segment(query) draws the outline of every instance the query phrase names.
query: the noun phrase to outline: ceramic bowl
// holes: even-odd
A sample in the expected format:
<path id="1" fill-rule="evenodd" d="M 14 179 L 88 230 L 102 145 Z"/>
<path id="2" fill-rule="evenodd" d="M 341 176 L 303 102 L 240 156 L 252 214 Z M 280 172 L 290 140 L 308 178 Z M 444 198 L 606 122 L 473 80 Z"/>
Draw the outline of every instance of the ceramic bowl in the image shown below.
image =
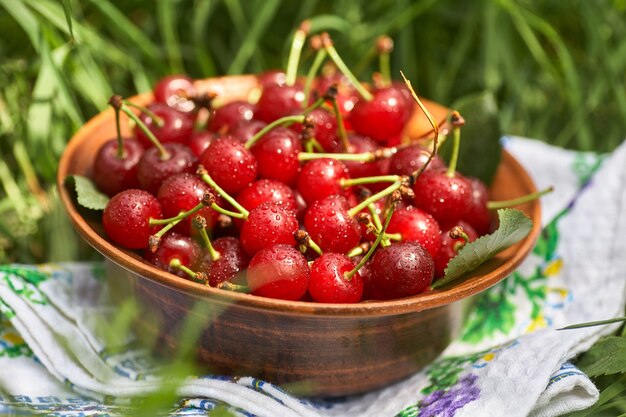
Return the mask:
<path id="1" fill-rule="evenodd" d="M 167 355 L 175 351 L 181 339 L 180 330 L 184 322 L 198 311 L 193 306 L 202 302 L 209 311 L 196 319 L 202 328 L 196 347 L 198 359 L 208 372 L 230 375 L 250 375 L 292 388 L 300 387 L 300 394 L 320 396 L 339 396 L 364 392 L 398 381 L 414 373 L 438 356 L 458 332 L 462 319 L 463 301 L 498 283 L 515 269 L 530 252 L 540 230 L 540 205 L 536 201 L 519 206 L 534 222 L 533 229 L 526 238 L 496 256 L 452 285 L 408 298 L 355 304 L 322 304 L 300 301 L 285 301 L 220 290 L 182 279 L 147 264 L 134 252 L 120 249 L 107 240 L 97 217 L 78 208 L 63 183 L 66 176 L 74 174 L 89 175 L 95 154 L 103 142 L 115 136 L 114 113 L 108 109 L 90 120 L 69 142 L 59 164 L 58 183 L 61 200 L 77 232 L 107 260 L 110 283 L 116 283 L 118 300 L 130 295 L 143 309 L 135 325 L 138 333 L 152 337 L 162 354 Z M 491 190 L 492 199 L 508 199 L 536 191 L 526 171 L 505 151 Z M 255 76 L 235 76 L 198 81 L 198 88 L 232 99 L 246 98 L 258 86 Z M 410 134 L 415 138 L 429 133 L 431 129 L 425 119 L 416 115 L 410 126 Z M 426 105 L 438 120 L 444 121 L 449 110 L 426 100 Z M 152 100 L 151 93 L 133 97 L 137 103 L 146 104 Z"/>

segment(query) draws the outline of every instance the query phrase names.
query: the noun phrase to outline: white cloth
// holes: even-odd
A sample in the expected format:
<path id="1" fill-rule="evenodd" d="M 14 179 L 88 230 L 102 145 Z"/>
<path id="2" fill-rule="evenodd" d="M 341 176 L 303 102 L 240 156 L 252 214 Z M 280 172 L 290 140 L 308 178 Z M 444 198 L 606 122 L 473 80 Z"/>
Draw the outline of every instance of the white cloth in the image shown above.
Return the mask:
<path id="1" fill-rule="evenodd" d="M 177 388 L 181 402 L 172 408 L 171 415 L 200 416 L 220 405 L 236 416 L 332 416 L 420 417 L 519 416 L 552 417 L 593 405 L 599 393 L 589 379 L 568 361 L 591 346 L 598 338 L 611 332 L 615 326 L 599 326 L 576 330 L 554 330 L 570 324 L 618 317 L 623 314 L 626 283 L 626 220 L 624 216 L 626 193 L 626 143 L 608 156 L 566 151 L 527 139 L 505 138 L 502 144 L 526 167 L 540 189 L 553 184 L 556 191 L 543 199 L 543 233 L 532 255 L 507 280 L 477 296 L 460 337 L 430 366 L 406 380 L 366 395 L 334 400 L 301 400 L 268 383 L 251 378 L 189 377 Z M 95 321 L 116 317 L 102 297 L 107 295 L 101 277 L 101 264 L 71 264 L 34 266 L 8 265 L 0 268 L 0 414 L 21 407 L 55 416 L 102 415 L 124 414 L 131 398 L 146 395 L 162 386 L 157 364 L 128 340 L 112 347 L 105 334 L 96 333 Z"/>

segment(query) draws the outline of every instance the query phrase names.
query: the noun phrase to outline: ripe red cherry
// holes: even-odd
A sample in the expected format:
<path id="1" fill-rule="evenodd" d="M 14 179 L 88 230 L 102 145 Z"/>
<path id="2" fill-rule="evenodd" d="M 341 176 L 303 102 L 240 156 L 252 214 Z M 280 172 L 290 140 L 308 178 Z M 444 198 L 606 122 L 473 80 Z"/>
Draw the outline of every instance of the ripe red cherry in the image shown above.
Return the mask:
<path id="1" fill-rule="evenodd" d="M 195 105 L 192 99 L 196 94 L 196 90 L 192 79 L 184 75 L 171 75 L 161 78 L 156 84 L 153 91 L 155 101 L 161 103 L 165 104 L 181 112 L 188 113 L 195 110 Z"/>
<path id="2" fill-rule="evenodd" d="M 281 70 L 276 69 L 274 70 L 269 70 L 262 73 L 258 75 L 259 84 L 263 87 L 268 87 L 274 85 L 284 85 L 286 82 L 286 76 L 285 72 Z"/>
<path id="3" fill-rule="evenodd" d="M 297 155 L 302 151 L 302 144 L 295 132 L 285 127 L 276 127 L 264 135 L 252 146 L 251 151 L 256 159 L 258 166 L 258 176 L 262 178 L 274 179 L 290 185 L 295 184 L 300 168 L 300 162 Z"/>
<path id="4" fill-rule="evenodd" d="M 167 143 L 162 146 L 169 152 L 170 157 L 166 159 L 162 159 L 157 148 L 153 147 L 146 150 L 143 154 L 138 163 L 138 180 L 141 187 L 152 194 L 156 194 L 162 182 L 167 178 L 173 175 L 184 172 L 193 173 L 197 167 L 197 159 L 193 154 L 189 147 L 178 143 Z"/>
<path id="5" fill-rule="evenodd" d="M 431 215 L 416 207 L 412 206 L 408 206 L 404 208 L 396 210 L 393 214 L 387 229 L 387 233 L 399 233 L 402 237 L 402 241 L 413 241 L 418 243 L 424 247 L 434 259 L 437 254 L 441 245 L 441 231 L 438 223 Z"/>
<path id="6" fill-rule="evenodd" d="M 451 177 L 447 175 L 445 171 L 426 170 L 423 174 L 418 177 L 413 188 L 415 194 L 414 205 L 424 210 L 432 215 L 443 228 L 456 223 L 464 217 L 468 211 L 471 201 L 471 187 L 465 178 L 458 173 Z"/>
<path id="7" fill-rule="evenodd" d="M 425 291 L 431 285 L 434 275 L 434 263 L 432 258 L 426 250 L 419 244 L 415 242 L 398 242 L 386 247 L 377 249 L 372 258 L 369 266 L 372 284 L 375 288 L 377 295 L 384 299 L 393 299 L 411 296 Z"/>
<path id="8" fill-rule="evenodd" d="M 198 205 L 202 200 L 204 195 L 210 191 L 210 187 L 203 181 L 194 174 L 186 173 L 179 173 L 165 179 L 159 188 L 156 195 L 161 205 L 164 218 L 176 217 L 181 211 L 187 211 Z M 219 213 L 209 207 L 203 207 L 195 214 L 203 216 L 206 219 L 208 228 L 211 229 L 217 222 L 219 217 Z M 174 227 L 177 232 L 189 236 L 193 234 L 195 229 L 192 226 L 192 216 L 188 216 Z"/>
<path id="9" fill-rule="evenodd" d="M 308 286 L 308 291 L 314 301 L 325 303 L 355 303 L 360 301 L 363 293 L 363 280 L 358 272 L 348 279 L 345 274 L 351 271 L 355 266 L 352 260 L 345 255 L 336 253 L 326 252 L 316 259 L 311 266 L 311 274 Z"/>
<path id="10" fill-rule="evenodd" d="M 160 205 L 157 199 L 151 194 L 143 190 L 135 189 L 129 189 L 121 192 L 112 197 L 107 204 L 103 212 L 102 221 L 105 233 L 115 243 L 129 249 L 143 249 L 148 247 L 149 237 L 161 227 L 150 227 L 149 222 L 149 218 L 158 219 L 162 219 L 162 213 Z"/>
<path id="11" fill-rule="evenodd" d="M 249 150 L 245 148 L 243 143 L 229 135 L 218 139 L 211 143 L 202 155 L 200 161 L 214 181 L 229 194 L 236 194 L 255 180 L 257 176 L 257 163 L 255 158 Z"/>
<path id="12" fill-rule="evenodd" d="M 261 179 L 254 182 L 244 189 L 237 195 L 236 199 L 243 207 L 249 211 L 268 201 L 283 205 L 294 212 L 298 211 L 298 205 L 294 190 L 280 181 L 268 179 Z"/>
<path id="13" fill-rule="evenodd" d="M 181 235 L 175 232 L 169 232 L 160 239 L 159 244 L 155 252 L 148 249 L 144 252 L 143 256 L 147 261 L 161 269 L 169 272 L 184 278 L 188 278 L 187 274 L 179 269 L 170 267 L 170 262 L 174 259 L 180 260 L 181 264 L 191 269 L 201 254 L 201 249 L 199 245 L 188 236 Z"/>
<path id="14" fill-rule="evenodd" d="M 296 244 L 294 234 L 298 229 L 298 222 L 294 211 L 287 208 L 283 204 L 278 204 L 268 201 L 251 210 L 241 229 L 240 241 L 245 251 L 251 256 L 263 249 L 278 244 L 286 244 L 294 246 Z"/>
<path id="15" fill-rule="evenodd" d="M 387 164 L 385 160 L 380 160 L 378 161 L 369 162 L 351 161 L 343 161 L 349 172 L 349 176 L 352 178 L 356 178 L 385 175 Z M 373 152 L 379 149 L 378 145 L 375 141 L 368 137 L 353 134 L 349 136 L 349 141 L 351 146 L 350 153 L 362 153 Z"/>
<path id="16" fill-rule="evenodd" d="M 268 124 L 257 119 L 253 119 L 247 122 L 242 122 L 230 130 L 229 134 L 244 143 L 248 142 L 250 139 L 264 127 Z"/>
<path id="17" fill-rule="evenodd" d="M 490 233 L 492 228 L 492 213 L 487 206 L 489 199 L 487 186 L 480 179 L 468 177 L 467 179 L 471 187 L 471 202 L 468 212 L 463 216 L 463 220 L 470 224 L 479 235 L 484 235 Z"/>
<path id="18" fill-rule="evenodd" d="M 239 241 L 236 237 L 227 236 L 216 239 L 212 243 L 214 248 L 221 256 L 216 260 L 212 260 L 210 255 L 207 251 L 202 257 L 198 269 L 207 274 L 209 281 L 209 285 L 215 287 L 219 284 L 227 281 L 237 284 L 245 284 L 245 279 L 242 273 L 249 263 L 249 258 L 243 249 Z"/>
<path id="19" fill-rule="evenodd" d="M 310 112 L 307 117 L 307 120 L 312 124 L 313 128 L 312 136 L 323 148 L 327 152 L 335 152 L 339 150 L 339 138 L 337 134 L 337 121 L 335 116 L 327 110 L 319 108 Z M 298 133 L 302 132 L 303 124 L 298 123 L 291 126 L 290 129 L 291 129 Z"/>
<path id="20" fill-rule="evenodd" d="M 315 81 L 317 81 L 315 89 L 316 93 L 320 96 L 326 94 L 327 89 L 333 85 L 337 85 L 337 94 L 336 98 L 339 110 L 343 118 L 346 129 L 350 129 L 349 116 L 355 105 L 360 99 L 359 94 L 347 77 L 338 72 L 337 73 L 320 77 Z"/>
<path id="21" fill-rule="evenodd" d="M 269 85 L 264 88 L 260 98 L 256 105 L 255 118 L 268 123 L 285 116 L 301 113 L 304 99 L 304 93 L 302 87 L 298 85 L 291 86 L 283 85 Z"/>
<path id="22" fill-rule="evenodd" d="M 441 246 L 437 254 L 434 258 L 435 268 L 435 278 L 443 277 L 445 274 L 445 270 L 450 260 L 457 254 L 459 249 L 467 242 L 462 238 L 454 238 L 450 237 L 451 228 L 441 231 Z M 460 227 L 467 236 L 470 242 L 472 242 L 477 239 L 478 235 L 472 226 L 465 222 L 461 221 L 456 226 Z"/>
<path id="23" fill-rule="evenodd" d="M 339 181 L 344 178 L 350 178 L 345 164 L 340 161 L 328 158 L 322 158 L 309 161 L 303 165 L 297 181 L 297 189 L 300 193 L 308 205 L 318 200 L 334 194 L 339 194 L 343 193 L 343 189 Z"/>
<path id="24" fill-rule="evenodd" d="M 122 158 L 118 158 L 118 139 L 113 139 L 104 143 L 97 153 L 93 167 L 93 173 L 92 177 L 98 188 L 107 195 L 112 196 L 126 189 L 135 188 L 139 188 L 139 183 L 137 177 L 137 165 L 144 150 L 143 146 L 137 141 L 133 139 L 127 139 L 123 141 L 123 154 Z"/>
<path id="25" fill-rule="evenodd" d="M 165 104 L 155 102 L 148 106 L 149 110 L 161 119 L 162 124 L 157 124 L 153 119 L 144 113 L 139 114 L 140 119 L 161 143 L 188 143 L 193 131 L 193 119 L 187 114 L 178 111 Z M 137 139 L 147 148 L 153 146 L 152 143 L 140 128 L 137 125 L 134 132 Z"/>
<path id="26" fill-rule="evenodd" d="M 253 119 L 255 107 L 254 105 L 244 101 L 233 101 L 222 106 L 215 110 L 211 118 L 208 128 L 210 131 L 217 132 L 223 129 L 228 132 L 233 128 L 242 122 L 247 122 Z"/>
<path id="27" fill-rule="evenodd" d="M 392 156 L 390 160 L 389 173 L 397 175 L 410 175 L 422 167 L 426 162 L 430 155 L 430 151 L 423 149 L 421 146 L 413 145 L 408 147 L 401 149 Z M 426 169 L 429 170 L 442 170 L 446 168 L 445 162 L 437 155 L 435 155 Z"/>
<path id="28" fill-rule="evenodd" d="M 307 231 L 315 243 L 317 243 L 324 252 L 346 253 L 351 249 L 358 245 L 361 239 L 361 228 L 359 224 L 348 212 L 349 208 L 349 204 L 346 198 L 338 195 L 331 195 L 313 203 L 308 208 L 304 218 L 304 224 Z"/>
<path id="29" fill-rule="evenodd" d="M 302 298 L 306 291 L 310 275 L 310 270 L 306 259 L 300 252 L 290 245 L 281 244 L 268 247 L 258 252 L 250 261 L 247 272 L 247 282 L 252 294 L 267 297 L 294 301 Z"/>
<path id="30" fill-rule="evenodd" d="M 191 150 L 198 159 L 202 154 L 208 147 L 217 137 L 215 133 L 207 131 L 194 131 L 189 141 L 188 145 Z"/>
<path id="31" fill-rule="evenodd" d="M 369 101 L 361 100 L 356 103 L 350 115 L 350 121 L 354 131 L 364 136 L 368 136 L 377 141 L 383 143 L 388 139 L 399 135 L 402 131 L 411 114 L 411 108 L 410 104 L 402 92 L 393 87 L 387 87 L 373 91 L 373 99 Z"/>

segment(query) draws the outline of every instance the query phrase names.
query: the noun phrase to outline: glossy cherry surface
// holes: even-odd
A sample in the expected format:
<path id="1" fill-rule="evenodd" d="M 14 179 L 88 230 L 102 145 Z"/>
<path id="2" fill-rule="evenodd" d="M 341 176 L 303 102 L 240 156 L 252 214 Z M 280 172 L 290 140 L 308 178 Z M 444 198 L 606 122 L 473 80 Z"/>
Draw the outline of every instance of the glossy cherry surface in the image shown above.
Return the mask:
<path id="1" fill-rule="evenodd" d="M 112 196 L 126 189 L 135 188 L 139 188 L 139 182 L 137 178 L 138 163 L 145 148 L 137 141 L 133 139 L 127 139 L 123 141 L 123 156 L 120 158 L 118 154 L 118 139 L 113 139 L 103 144 L 97 154 L 94 161 L 92 177 L 98 188 L 107 195 Z"/>
<path id="2" fill-rule="evenodd" d="M 234 195 L 254 181 L 257 177 L 257 161 L 251 152 L 245 148 L 243 143 L 231 136 L 227 136 L 218 139 L 211 143 L 202 155 L 200 161 L 214 181 L 228 193 Z"/>
<path id="3" fill-rule="evenodd" d="M 253 294 L 271 298 L 275 298 L 287 300 L 300 300 L 305 294 L 310 276 L 310 269 L 306 259 L 302 254 L 290 245 L 280 244 L 268 247 L 258 252 L 250 261 L 247 272 L 247 280 L 249 288 Z"/>
<path id="4" fill-rule="evenodd" d="M 328 252 L 323 254 L 312 263 L 311 268 L 311 274 L 308 286 L 308 291 L 312 299 L 317 302 L 332 303 L 355 303 L 361 300 L 363 292 L 363 281 L 358 272 L 348 279 L 345 275 L 355 267 L 354 261 L 342 254 Z"/>

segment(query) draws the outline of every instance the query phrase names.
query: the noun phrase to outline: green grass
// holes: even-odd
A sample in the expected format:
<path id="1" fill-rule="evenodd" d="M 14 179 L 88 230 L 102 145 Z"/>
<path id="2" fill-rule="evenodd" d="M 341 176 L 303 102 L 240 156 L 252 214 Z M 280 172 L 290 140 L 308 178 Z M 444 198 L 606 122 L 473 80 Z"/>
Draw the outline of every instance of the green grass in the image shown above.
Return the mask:
<path id="1" fill-rule="evenodd" d="M 506 133 L 532 137 L 564 147 L 605 152 L 615 148 L 626 135 L 626 0 L 598 1 L 482 0 L 473 1 L 431 0 L 166 0 L 155 2 L 144 0 L 0 0 L 0 154 L 0 262 L 38 262 L 83 259 L 94 255 L 74 235 L 58 203 L 54 183 L 57 162 L 69 138 L 87 120 L 107 106 L 107 98 L 114 92 L 127 96 L 146 90 L 161 76 L 179 71 L 196 77 L 253 72 L 285 66 L 291 33 L 303 18 L 311 19 L 314 31 L 329 31 L 344 59 L 366 80 L 376 68 L 376 60 L 362 60 L 371 54 L 373 42 L 381 33 L 392 36 L 396 45 L 391 64 L 394 75 L 402 69 L 420 94 L 450 106 L 470 95 L 486 92 L 497 99 L 499 128 Z M 312 60 L 311 54 L 304 53 L 303 73 Z M 623 377 L 616 383 L 624 393 Z"/>

